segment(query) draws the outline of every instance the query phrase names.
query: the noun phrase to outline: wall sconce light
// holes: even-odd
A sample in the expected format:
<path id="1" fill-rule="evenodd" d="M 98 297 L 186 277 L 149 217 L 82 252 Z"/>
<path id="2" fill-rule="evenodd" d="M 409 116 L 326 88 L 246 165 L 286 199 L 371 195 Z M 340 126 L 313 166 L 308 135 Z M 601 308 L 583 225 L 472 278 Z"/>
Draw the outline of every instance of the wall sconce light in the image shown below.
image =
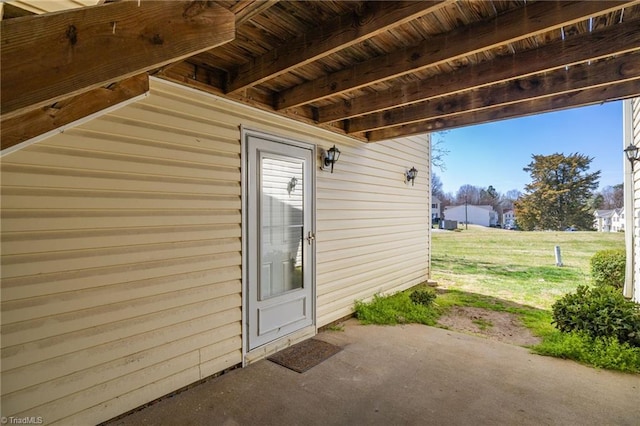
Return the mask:
<path id="1" fill-rule="evenodd" d="M 338 150 L 335 145 L 327 151 L 323 153 L 322 157 L 323 157 L 322 165 L 321 169 L 323 170 L 330 166 L 331 173 L 333 173 L 333 168 L 335 163 L 337 163 L 341 153 L 340 154 L 339 148 Z"/>
<path id="2" fill-rule="evenodd" d="M 631 165 L 631 169 L 633 172 L 634 167 L 634 163 L 639 160 L 640 160 L 640 151 L 638 147 L 632 144 L 631 144 L 625 148 L 624 151 L 628 160 L 630 161 Z"/>
<path id="3" fill-rule="evenodd" d="M 416 177 L 418 173 L 417 169 L 414 167 L 410 168 L 412 169 L 406 171 L 405 174 L 405 183 L 408 183 L 410 180 L 413 187 L 414 183 Z"/>
<path id="4" fill-rule="evenodd" d="M 292 177 L 288 183 L 287 186 L 287 191 L 289 195 L 290 197 L 291 195 L 291 194 L 295 189 L 297 185 L 298 181 L 296 177 Z"/>

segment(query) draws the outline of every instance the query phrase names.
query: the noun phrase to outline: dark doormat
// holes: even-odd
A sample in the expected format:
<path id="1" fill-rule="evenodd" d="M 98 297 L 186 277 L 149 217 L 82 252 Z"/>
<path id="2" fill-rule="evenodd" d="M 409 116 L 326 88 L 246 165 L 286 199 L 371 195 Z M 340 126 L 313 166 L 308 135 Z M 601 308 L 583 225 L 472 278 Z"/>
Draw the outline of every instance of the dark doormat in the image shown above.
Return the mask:
<path id="1" fill-rule="evenodd" d="M 316 339 L 308 339 L 276 353 L 266 359 L 300 373 L 302 373 L 317 365 L 339 352 L 341 348 L 332 344 Z"/>

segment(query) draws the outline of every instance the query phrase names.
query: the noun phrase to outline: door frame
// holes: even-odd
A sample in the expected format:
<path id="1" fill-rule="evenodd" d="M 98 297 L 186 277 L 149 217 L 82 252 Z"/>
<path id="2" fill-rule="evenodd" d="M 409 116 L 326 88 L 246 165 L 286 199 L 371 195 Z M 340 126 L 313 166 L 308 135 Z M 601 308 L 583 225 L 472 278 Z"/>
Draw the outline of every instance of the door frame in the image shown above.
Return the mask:
<path id="1" fill-rule="evenodd" d="M 248 299 L 249 292 L 248 285 L 249 237 L 251 233 L 248 228 L 249 202 L 248 194 L 249 170 L 248 164 L 249 156 L 247 141 L 249 137 L 256 137 L 282 144 L 311 150 L 311 160 L 310 169 L 311 181 L 309 187 L 309 195 L 311 199 L 311 221 L 309 225 L 312 233 L 316 235 L 316 173 L 317 149 L 315 144 L 289 138 L 249 128 L 244 126 L 240 126 L 241 140 L 241 200 L 242 212 L 241 216 L 242 224 L 241 228 L 242 250 L 241 262 L 242 278 L 241 294 L 242 304 L 241 322 L 242 326 L 242 362 L 243 368 L 247 363 L 247 354 L 261 350 L 262 346 L 249 352 L 249 324 Z M 316 279 L 316 243 L 310 247 L 312 257 L 311 268 L 311 306 L 312 326 L 315 334 L 317 330 L 316 302 L 317 298 Z M 290 333 L 263 346 L 268 346 L 287 339 L 298 331 Z"/>

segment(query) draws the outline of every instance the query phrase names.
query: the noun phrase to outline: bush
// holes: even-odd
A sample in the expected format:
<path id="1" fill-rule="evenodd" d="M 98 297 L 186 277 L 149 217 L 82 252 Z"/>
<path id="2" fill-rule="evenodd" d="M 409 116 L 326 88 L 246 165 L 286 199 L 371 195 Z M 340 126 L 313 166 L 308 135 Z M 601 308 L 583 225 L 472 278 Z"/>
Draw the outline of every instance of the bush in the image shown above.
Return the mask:
<path id="1" fill-rule="evenodd" d="M 437 297 L 436 292 L 432 289 L 417 289 L 410 293 L 410 298 L 413 303 L 417 305 L 430 306 Z"/>
<path id="2" fill-rule="evenodd" d="M 603 337 L 593 338 L 583 333 L 556 333 L 546 336 L 541 344 L 533 348 L 534 352 L 544 355 L 576 360 L 596 367 L 617 370 L 625 372 L 640 373 L 640 348 L 631 346 L 627 343 L 620 343 L 615 337 Z"/>
<path id="3" fill-rule="evenodd" d="M 600 337 L 614 337 L 621 343 L 628 343 L 633 346 L 640 347 L 640 306 L 628 300 L 615 288 L 608 286 L 589 288 L 585 286 L 579 286 L 575 293 L 567 294 L 552 305 L 553 315 L 553 323 L 561 332 L 582 332 L 593 338 Z"/>
<path id="4" fill-rule="evenodd" d="M 626 253 L 624 249 L 612 249 L 608 250 L 603 250 L 596 252 L 590 260 L 590 266 L 592 279 L 595 285 L 610 285 L 618 288 L 622 288 L 624 284 L 625 273 Z"/>

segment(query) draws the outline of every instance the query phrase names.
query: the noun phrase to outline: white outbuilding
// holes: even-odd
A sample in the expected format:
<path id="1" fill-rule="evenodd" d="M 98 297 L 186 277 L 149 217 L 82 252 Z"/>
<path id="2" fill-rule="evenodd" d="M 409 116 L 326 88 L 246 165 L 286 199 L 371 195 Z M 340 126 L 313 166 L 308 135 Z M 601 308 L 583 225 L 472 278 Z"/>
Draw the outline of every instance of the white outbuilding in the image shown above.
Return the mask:
<path id="1" fill-rule="evenodd" d="M 455 206 L 446 206 L 444 212 L 444 218 L 447 220 L 455 220 L 461 223 L 475 224 L 489 227 L 497 225 L 498 221 L 498 213 L 494 210 L 492 206 L 486 205 L 457 205 Z"/>

